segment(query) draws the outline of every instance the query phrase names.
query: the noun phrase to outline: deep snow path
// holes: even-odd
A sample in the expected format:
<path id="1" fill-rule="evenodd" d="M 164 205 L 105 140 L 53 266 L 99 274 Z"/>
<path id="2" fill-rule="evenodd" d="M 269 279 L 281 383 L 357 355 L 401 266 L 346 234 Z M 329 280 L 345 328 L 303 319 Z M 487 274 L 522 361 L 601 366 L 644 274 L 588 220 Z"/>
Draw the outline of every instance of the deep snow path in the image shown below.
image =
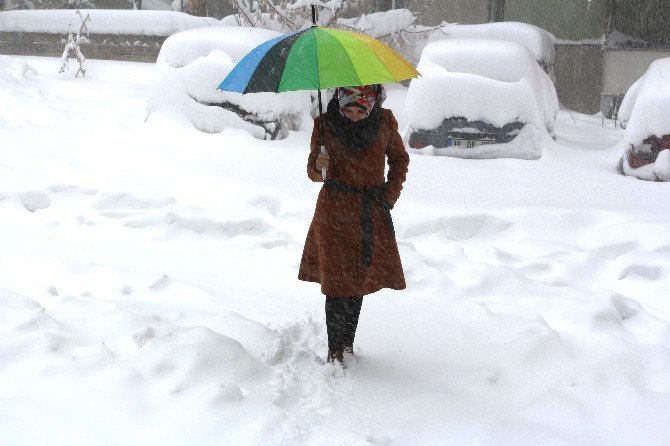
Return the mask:
<path id="1" fill-rule="evenodd" d="M 10 444 L 136 444 L 144 440 L 169 444 L 661 444 L 670 443 L 666 420 L 670 412 L 670 218 L 669 185 L 644 182 L 615 174 L 621 132 L 591 116 L 560 114 L 556 142 L 550 141 L 541 160 L 463 160 L 412 155 L 406 190 L 393 212 L 409 288 L 402 292 L 382 291 L 365 299 L 357 340 L 358 361 L 343 373 L 321 363 L 326 343 L 320 289 L 296 280 L 300 254 L 319 186 L 303 177 L 308 133 L 299 131 L 283 141 L 264 143 L 232 129 L 216 135 L 200 134 L 178 119 L 144 123 L 144 107 L 152 75 L 150 65 L 90 61 L 88 80 L 57 76 L 57 59 L 25 58 L 36 73 L 11 57 L 11 69 L 0 71 L 0 101 L 12 104 L 14 112 L 0 111 L 0 437 Z M 402 91 L 396 91 L 390 105 L 402 104 Z"/>

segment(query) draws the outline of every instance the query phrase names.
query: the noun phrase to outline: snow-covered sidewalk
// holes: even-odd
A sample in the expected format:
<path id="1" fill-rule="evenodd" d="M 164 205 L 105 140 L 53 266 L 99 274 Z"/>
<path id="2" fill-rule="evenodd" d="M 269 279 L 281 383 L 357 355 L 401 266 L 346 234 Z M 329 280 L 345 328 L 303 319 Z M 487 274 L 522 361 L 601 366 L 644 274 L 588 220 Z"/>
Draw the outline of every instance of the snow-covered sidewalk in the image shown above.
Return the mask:
<path id="1" fill-rule="evenodd" d="M 309 132 L 295 132 L 283 141 L 258 141 L 239 129 L 206 135 L 174 116 L 144 122 L 153 73 L 153 65 L 89 60 L 86 79 L 57 74 L 59 59 L 0 56 L 0 401 L 0 443 L 13 445 L 228 444 L 670 445 L 670 205 L 670 184 L 642 181 L 616 174 L 622 130 L 600 127 L 601 118 L 560 112 L 556 141 L 548 141 L 541 160 L 470 160 L 412 155 L 407 184 L 393 214 L 408 285 L 404 292 L 382 291 L 365 298 L 356 342 L 359 360 L 343 372 L 321 362 L 327 350 L 322 297 L 317 286 L 296 280 L 301 251 L 319 188 L 304 175 Z M 389 102 L 404 123 L 403 88 L 390 89 Z"/>

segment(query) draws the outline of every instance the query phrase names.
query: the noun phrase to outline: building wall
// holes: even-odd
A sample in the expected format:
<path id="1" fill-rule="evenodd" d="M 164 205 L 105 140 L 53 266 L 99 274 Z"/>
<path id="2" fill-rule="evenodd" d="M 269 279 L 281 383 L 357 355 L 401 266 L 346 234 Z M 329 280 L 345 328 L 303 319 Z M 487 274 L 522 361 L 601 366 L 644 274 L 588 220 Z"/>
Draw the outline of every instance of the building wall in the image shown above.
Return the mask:
<path id="1" fill-rule="evenodd" d="M 488 22 L 490 0 L 419 0 L 414 2 L 412 8 L 413 12 L 419 16 L 419 23 L 428 26 L 433 26 L 438 25 L 443 22 L 469 24 L 484 23 Z"/>
<path id="2" fill-rule="evenodd" d="M 82 52 L 87 59 L 118 60 L 140 62 L 155 63 L 162 44 L 167 37 L 161 36 L 127 35 L 108 34 L 88 34 L 86 42 L 81 44 Z M 67 39 L 65 35 L 60 34 L 40 33 L 0 32 L 0 54 L 11 55 L 25 55 L 55 57 L 60 57 L 63 53 Z"/>
<path id="3" fill-rule="evenodd" d="M 589 114 L 597 113 L 600 109 L 603 71 L 603 56 L 600 42 L 605 34 L 605 9 L 604 0 L 505 0 L 505 20 L 529 23 L 542 28 L 553 34 L 557 40 L 554 72 L 556 79 L 556 87 L 559 100 L 566 108 Z"/>
<path id="4" fill-rule="evenodd" d="M 604 54 L 603 93 L 614 94 L 625 94 L 629 87 L 644 74 L 653 61 L 662 58 L 670 57 L 670 50 L 663 51 L 659 50 L 633 49 L 622 50 L 610 49 L 605 49 Z"/>
<path id="5" fill-rule="evenodd" d="M 641 39 L 648 43 L 651 47 L 658 48 L 670 48 L 670 0 L 639 0 L 635 1 L 627 0 L 618 0 L 614 9 L 613 26 L 618 32 L 633 39 Z"/>
<path id="6" fill-rule="evenodd" d="M 576 41 L 599 38 L 604 35 L 605 23 L 605 13 L 604 0 L 505 0 L 505 21 L 515 21 L 529 23 L 541 27 L 554 35 L 558 39 Z"/>
<path id="7" fill-rule="evenodd" d="M 582 45 L 556 44 L 554 73 L 556 78 L 556 88 L 559 101 L 569 109 L 584 113 L 593 114 L 600 110 L 600 93 L 602 89 L 603 61 L 603 53 L 600 45 Z"/>

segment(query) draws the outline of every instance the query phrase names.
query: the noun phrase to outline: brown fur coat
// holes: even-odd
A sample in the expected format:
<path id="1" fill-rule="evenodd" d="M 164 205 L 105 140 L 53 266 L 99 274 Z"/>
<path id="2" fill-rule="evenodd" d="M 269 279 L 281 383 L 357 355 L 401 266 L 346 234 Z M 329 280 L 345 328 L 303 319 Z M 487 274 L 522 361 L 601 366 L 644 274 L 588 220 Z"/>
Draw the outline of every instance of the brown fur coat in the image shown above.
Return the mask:
<path id="1" fill-rule="evenodd" d="M 330 158 L 326 181 L 319 194 L 313 219 L 307 235 L 299 271 L 299 280 L 321 283 L 321 293 L 331 296 L 344 297 L 361 296 L 375 292 L 383 288 L 404 289 L 406 285 L 389 210 L 399 198 L 408 168 L 409 158 L 397 129 L 399 125 L 390 110 L 382 109 L 383 121 L 377 137 L 370 146 L 361 153 L 356 153 L 344 148 L 326 124 L 328 114 L 324 114 L 324 139 Z M 319 117 L 315 121 L 307 167 L 308 178 L 316 182 L 324 181 L 315 166 L 319 151 Z M 389 166 L 388 179 L 385 183 L 384 171 L 387 157 Z"/>

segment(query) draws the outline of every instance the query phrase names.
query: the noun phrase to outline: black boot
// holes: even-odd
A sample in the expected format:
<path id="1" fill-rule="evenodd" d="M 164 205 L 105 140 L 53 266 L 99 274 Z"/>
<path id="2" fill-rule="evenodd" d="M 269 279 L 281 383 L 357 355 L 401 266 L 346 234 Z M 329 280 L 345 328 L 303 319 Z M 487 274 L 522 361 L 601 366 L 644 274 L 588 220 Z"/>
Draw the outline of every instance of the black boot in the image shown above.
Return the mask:
<path id="1" fill-rule="evenodd" d="M 341 368 L 346 368 L 346 366 L 344 360 L 344 352 L 343 350 L 333 351 L 329 350 L 328 353 L 328 363 L 335 364 L 335 362 L 337 362 L 343 367 Z"/>
<path id="2" fill-rule="evenodd" d="M 363 298 L 361 297 L 338 297 L 326 296 L 326 304 L 325 306 L 329 353 L 328 354 L 328 362 L 332 363 L 336 360 L 345 366 L 344 359 L 345 353 L 353 356 L 353 344 Z"/>

